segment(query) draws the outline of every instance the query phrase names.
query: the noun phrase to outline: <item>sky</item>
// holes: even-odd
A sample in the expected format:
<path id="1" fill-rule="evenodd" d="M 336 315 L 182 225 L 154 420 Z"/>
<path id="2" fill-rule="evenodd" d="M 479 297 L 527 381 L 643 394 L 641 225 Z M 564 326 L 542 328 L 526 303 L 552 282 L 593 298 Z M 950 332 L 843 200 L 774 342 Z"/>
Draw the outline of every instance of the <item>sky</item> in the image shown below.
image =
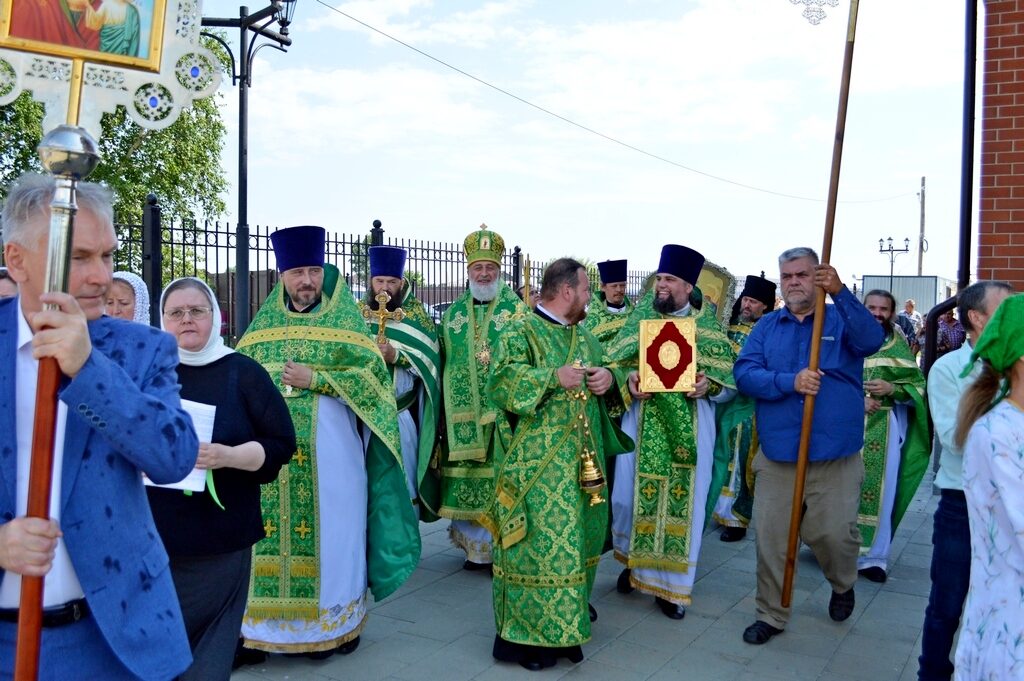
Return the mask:
<path id="1" fill-rule="evenodd" d="M 539 261 L 568 254 L 594 261 L 626 257 L 632 270 L 654 270 L 663 243 L 686 244 L 736 275 L 777 272 L 777 255 L 798 244 L 821 250 L 849 5 L 843 0 L 815 27 L 801 16 L 803 5 L 784 0 L 358 0 L 340 3 L 299 0 L 287 54 L 265 48 L 257 54 L 250 93 L 248 222 L 274 226 L 321 224 L 334 233 L 366 233 L 377 218 L 391 236 L 458 242 L 483 222 Z M 911 239 L 911 252 L 895 258 L 895 275 L 917 275 L 921 177 L 927 177 L 924 274 L 956 279 L 960 194 L 964 3 L 958 0 L 889 0 L 860 4 L 831 262 L 844 278 L 889 274 L 890 256 L 879 253 L 878 238 Z M 229 132 L 223 162 L 232 183 L 227 220 L 237 215 L 237 91 L 226 83 L 219 94 Z M 237 16 L 239 5 L 225 0 L 205 0 L 204 16 Z M 455 71 L 346 17 L 335 8 L 480 80 Z"/>

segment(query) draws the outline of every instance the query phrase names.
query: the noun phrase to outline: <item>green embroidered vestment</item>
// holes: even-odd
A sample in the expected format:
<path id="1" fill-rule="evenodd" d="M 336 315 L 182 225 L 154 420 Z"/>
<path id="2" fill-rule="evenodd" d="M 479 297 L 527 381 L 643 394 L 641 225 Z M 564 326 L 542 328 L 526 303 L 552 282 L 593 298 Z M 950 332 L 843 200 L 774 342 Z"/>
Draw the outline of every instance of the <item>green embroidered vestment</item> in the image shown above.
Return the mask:
<path id="1" fill-rule="evenodd" d="M 586 317 L 583 323 L 584 327 L 592 333 L 602 345 L 613 339 L 623 327 L 634 308 L 634 305 L 627 296 L 624 300 L 625 310 L 619 313 L 613 313 L 608 309 L 606 301 L 601 296 L 593 300 L 588 308 Z"/>
<path id="2" fill-rule="evenodd" d="M 508 286 L 502 284 L 495 299 L 486 304 L 475 304 L 468 290 L 445 311 L 440 332 L 444 357 L 443 380 L 444 420 L 443 438 L 439 455 L 441 469 L 441 499 L 438 514 L 449 519 L 480 521 L 490 504 L 494 490 L 495 461 L 490 451 L 491 437 L 500 412 L 483 396 L 498 336 L 513 319 L 525 316 L 530 311 Z"/>
<path id="3" fill-rule="evenodd" d="M 707 525 L 713 520 L 721 523 L 721 519 L 712 517 L 713 511 L 720 494 L 730 494 L 734 496 L 732 511 L 737 518 L 749 523 L 752 511 L 752 480 L 748 480 L 751 462 L 758 445 L 754 423 L 755 400 L 738 392 L 733 400 L 715 405 L 716 419 L 716 435 L 714 464 L 705 515 Z M 753 327 L 752 323 L 737 322 L 728 327 L 726 334 L 737 357 Z M 740 466 L 735 476 L 735 485 L 727 489 L 728 484 L 732 478 L 734 461 Z"/>
<path id="4" fill-rule="evenodd" d="M 413 368 L 419 379 L 419 387 L 408 400 L 399 399 L 398 410 L 415 409 L 418 403 L 422 404 L 422 419 L 417 412 L 413 412 L 418 427 L 417 482 L 422 521 L 429 522 L 436 520 L 440 502 L 440 477 L 436 466 L 431 467 L 431 461 L 437 437 L 438 420 L 441 412 L 441 354 L 435 323 L 427 313 L 423 305 L 414 295 L 411 284 L 407 281 L 400 306 L 405 315 L 401 321 L 388 320 L 385 327 L 385 334 L 388 340 L 396 349 L 398 365 L 406 369 Z M 379 326 L 375 317 L 371 317 L 366 329 L 375 339 Z"/>
<path id="5" fill-rule="evenodd" d="M 628 567 L 653 568 L 686 573 L 689 569 L 690 536 L 704 528 L 692 528 L 694 509 L 697 456 L 697 402 L 681 393 L 658 393 L 640 405 L 637 441 L 633 520 L 629 557 L 617 555 L 620 560 L 628 560 Z M 689 314 L 695 317 L 697 328 L 697 369 L 722 388 L 735 388 L 732 373 L 735 354 L 721 325 L 710 310 L 695 311 L 691 306 Z M 639 324 L 641 320 L 670 318 L 653 310 L 653 291 L 641 299 L 620 332 L 605 348 L 605 355 L 620 385 L 625 385 L 629 373 L 637 369 L 639 350 Z"/>
<path id="6" fill-rule="evenodd" d="M 369 507 L 367 521 L 367 565 L 369 586 L 378 601 L 396 590 L 415 569 L 420 556 L 420 538 L 402 467 L 393 385 L 377 346 L 366 334 L 366 325 L 336 267 L 325 265 L 324 297 L 317 311 L 296 314 L 286 308 L 284 287 L 279 281 L 235 348 L 260 363 L 278 384 L 291 414 L 297 437 L 297 450 L 275 483 L 261 487 L 261 504 L 267 537 L 255 545 L 248 612 L 256 618 L 317 620 L 319 612 L 320 552 L 316 436 L 317 400 L 341 398 L 372 434 L 366 453 Z M 308 390 L 294 389 L 289 393 L 280 382 L 281 373 L 288 359 L 313 368 L 312 386 Z"/>
<path id="7" fill-rule="evenodd" d="M 578 360 L 587 366 L 600 366 L 602 350 L 595 337 L 582 327 L 557 325 L 533 313 L 526 318 L 514 321 L 498 339 L 487 394 L 496 405 L 510 415 L 501 427 L 503 440 L 507 438 L 507 452 L 499 463 L 494 503 L 483 523 L 494 534 L 493 593 L 497 632 L 505 641 L 547 647 L 569 647 L 590 640 L 589 597 L 607 529 L 609 508 L 605 489 L 605 500 L 593 506 L 580 485 L 581 452 L 585 448 L 592 452 L 595 465 L 603 469 L 605 456 L 631 450 L 634 445 L 609 420 L 604 401 L 621 399 L 613 387 L 604 397 L 562 389 L 556 374 L 558 368 Z"/>
<path id="8" fill-rule="evenodd" d="M 907 435 L 902 446 L 895 502 L 892 513 L 891 529 L 894 533 L 923 477 L 930 459 L 930 443 L 928 435 L 927 408 L 925 397 L 925 379 L 912 354 L 906 341 L 891 331 L 889 337 L 879 351 L 864 361 L 864 381 L 882 379 L 894 385 L 895 393 L 881 398 L 882 408 L 865 417 L 865 443 L 862 451 L 865 471 L 858 521 L 862 537 L 862 547 L 871 547 L 879 521 L 879 515 L 884 495 L 885 467 L 889 439 L 899 435 L 890 431 L 889 416 L 895 404 L 909 402 Z"/>

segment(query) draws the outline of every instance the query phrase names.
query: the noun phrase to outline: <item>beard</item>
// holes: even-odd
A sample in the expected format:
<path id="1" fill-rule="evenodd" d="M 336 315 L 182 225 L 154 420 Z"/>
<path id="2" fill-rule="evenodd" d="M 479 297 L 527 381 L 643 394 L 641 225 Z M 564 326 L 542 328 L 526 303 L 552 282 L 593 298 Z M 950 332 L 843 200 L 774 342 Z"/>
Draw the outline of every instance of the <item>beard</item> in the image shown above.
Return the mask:
<path id="1" fill-rule="evenodd" d="M 667 297 L 663 299 L 656 296 L 653 302 L 653 307 L 656 312 L 663 314 L 670 314 L 678 310 L 684 306 L 678 303 L 670 292 Z"/>
<path id="2" fill-rule="evenodd" d="M 501 282 L 499 278 L 488 284 L 479 284 L 473 281 L 469 281 L 469 289 L 473 298 L 482 302 L 489 302 L 493 300 L 497 297 Z"/>
<path id="3" fill-rule="evenodd" d="M 392 296 L 385 306 L 386 311 L 393 312 L 400 306 L 400 301 L 398 296 Z M 369 309 L 376 311 L 379 309 L 379 304 L 374 297 L 370 297 L 367 302 Z"/>

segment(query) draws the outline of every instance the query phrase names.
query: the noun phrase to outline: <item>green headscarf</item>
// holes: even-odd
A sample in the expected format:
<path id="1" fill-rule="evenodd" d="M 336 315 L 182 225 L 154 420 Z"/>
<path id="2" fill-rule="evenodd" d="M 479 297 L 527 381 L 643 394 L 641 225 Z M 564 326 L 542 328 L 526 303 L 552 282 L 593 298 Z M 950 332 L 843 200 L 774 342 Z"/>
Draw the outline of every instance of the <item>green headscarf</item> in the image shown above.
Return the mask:
<path id="1" fill-rule="evenodd" d="M 1001 374 L 1006 372 L 1018 360 L 1024 356 L 1024 294 L 1015 294 L 1004 299 L 986 325 L 972 352 L 970 363 L 960 377 L 966 377 L 977 359 L 982 358 L 988 361 L 994 370 Z"/>

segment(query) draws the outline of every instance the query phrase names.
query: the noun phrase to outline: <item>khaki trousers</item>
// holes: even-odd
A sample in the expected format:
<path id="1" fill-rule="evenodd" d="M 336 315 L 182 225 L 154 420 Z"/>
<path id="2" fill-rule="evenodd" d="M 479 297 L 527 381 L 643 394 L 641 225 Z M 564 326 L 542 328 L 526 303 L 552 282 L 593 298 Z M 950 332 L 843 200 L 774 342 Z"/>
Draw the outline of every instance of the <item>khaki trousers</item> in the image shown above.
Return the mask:
<path id="1" fill-rule="evenodd" d="M 804 509 L 800 529 L 800 537 L 812 550 L 834 592 L 843 593 L 852 588 L 858 577 L 857 562 L 861 540 L 857 522 L 860 494 L 864 473 L 863 458 L 858 453 L 844 458 L 808 464 L 804 493 Z M 752 469 L 755 475 L 755 497 L 753 520 L 756 532 L 757 568 L 757 588 L 756 605 L 757 619 L 783 630 L 789 618 L 790 609 L 781 607 L 781 597 L 793 494 L 796 464 L 770 461 L 760 449 L 753 460 Z"/>

